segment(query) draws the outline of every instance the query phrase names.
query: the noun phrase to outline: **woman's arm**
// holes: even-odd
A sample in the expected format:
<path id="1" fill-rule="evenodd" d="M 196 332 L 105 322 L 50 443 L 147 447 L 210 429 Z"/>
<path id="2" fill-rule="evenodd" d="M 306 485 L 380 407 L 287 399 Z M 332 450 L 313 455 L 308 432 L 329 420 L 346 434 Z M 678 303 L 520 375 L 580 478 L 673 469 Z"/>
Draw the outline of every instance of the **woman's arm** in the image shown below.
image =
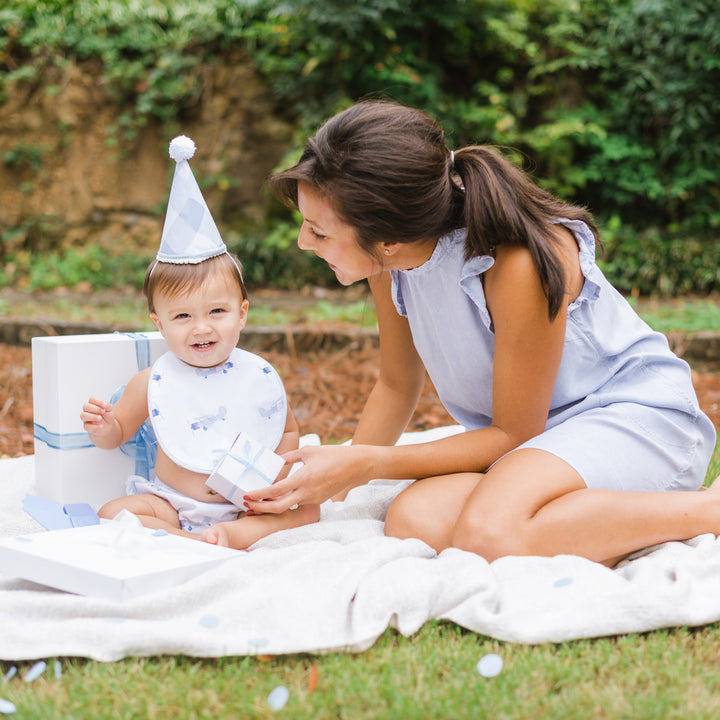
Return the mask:
<path id="1" fill-rule="evenodd" d="M 366 402 L 353 438 L 353 444 L 394 445 L 407 426 L 417 405 L 425 380 L 425 368 L 415 348 L 407 319 L 397 313 L 391 295 L 391 275 L 385 272 L 368 280 L 372 292 L 377 315 L 380 346 L 380 369 L 379 376 Z"/>
<path id="2" fill-rule="evenodd" d="M 564 347 L 567 320 L 566 301 L 554 319 L 549 318 L 547 300 L 529 250 L 519 247 L 499 247 L 496 266 L 487 276 L 485 288 L 486 299 L 495 327 L 495 343 L 493 367 L 493 426 L 505 435 L 510 450 L 543 432 L 546 424 Z M 574 261 L 579 271 L 576 245 Z"/>
<path id="3" fill-rule="evenodd" d="M 306 465 L 285 481 L 270 488 L 261 496 L 275 502 L 263 503 L 263 511 L 281 512 L 294 503 L 321 502 L 341 491 L 364 483 L 374 478 L 420 478 L 459 472 L 482 472 L 499 458 L 544 429 L 563 350 L 566 321 L 564 308 L 552 322 L 548 316 L 548 303 L 529 251 L 523 248 L 500 246 L 495 264 L 485 275 L 485 293 L 495 330 L 493 377 L 493 421 L 489 427 L 464 433 L 427 443 L 404 446 L 380 446 L 367 443 L 367 438 L 389 442 L 400 425 L 395 409 L 388 410 L 392 421 L 383 421 L 381 404 L 369 404 L 363 413 L 363 427 L 359 429 L 351 447 L 333 446 L 303 449 L 292 454 L 292 461 L 302 460 Z M 408 353 L 400 351 L 390 366 L 401 372 Z M 380 431 L 372 431 L 371 421 L 380 424 Z M 467 378 L 467 382 L 480 382 L 483 378 Z M 415 365 L 410 364 L 410 375 L 414 374 Z"/>
<path id="4" fill-rule="evenodd" d="M 499 246 L 495 266 L 485 273 L 484 286 L 487 305 L 493 319 L 495 338 L 493 362 L 493 418 L 490 426 L 428 443 L 390 448 L 363 448 L 369 477 L 396 478 L 419 478 L 462 472 L 482 472 L 503 455 L 544 430 L 563 351 L 567 316 L 565 308 L 551 321 L 548 315 L 548 303 L 530 253 L 526 248 Z M 480 382 L 483 378 L 468 378 L 467 382 Z"/>

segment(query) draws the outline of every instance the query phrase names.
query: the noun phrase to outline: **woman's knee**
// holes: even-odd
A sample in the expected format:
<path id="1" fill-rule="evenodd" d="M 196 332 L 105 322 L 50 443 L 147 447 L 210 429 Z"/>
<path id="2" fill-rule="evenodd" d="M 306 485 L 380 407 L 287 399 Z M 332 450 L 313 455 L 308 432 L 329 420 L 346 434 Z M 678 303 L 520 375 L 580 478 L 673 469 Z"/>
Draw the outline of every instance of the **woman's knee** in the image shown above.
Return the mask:
<path id="1" fill-rule="evenodd" d="M 386 515 L 385 524 L 385 535 L 402 539 L 415 538 L 423 541 L 435 548 L 438 552 L 447 545 L 447 522 L 436 510 L 438 483 L 432 478 L 415 482 L 397 496 L 390 506 Z"/>
<path id="2" fill-rule="evenodd" d="M 532 554 L 532 550 L 525 541 L 525 534 L 522 527 L 515 523 L 511 524 L 495 521 L 487 517 L 483 518 L 469 518 L 460 517 L 455 527 L 452 536 L 452 546 L 478 555 L 490 562 L 502 557 Z"/>
<path id="3" fill-rule="evenodd" d="M 411 495 L 406 490 L 396 497 L 391 504 L 386 514 L 384 530 L 386 536 L 404 539 L 414 537 L 418 537 L 416 523 L 414 522 L 417 517 L 415 503 Z"/>
<path id="4" fill-rule="evenodd" d="M 414 482 L 393 501 L 386 516 L 385 535 L 402 539 L 416 538 L 425 542 L 439 552 L 450 546 L 450 539 L 458 518 L 466 502 L 482 477 L 479 473 L 458 473 L 453 475 L 428 478 Z"/>
<path id="5" fill-rule="evenodd" d="M 585 489 L 585 484 L 576 470 L 562 460 L 544 451 L 524 449 L 512 452 L 494 466 L 478 490 L 464 507 L 453 530 L 452 546 L 478 554 L 490 562 L 502 556 L 546 555 L 544 531 L 548 524 L 539 522 L 539 518 L 547 506 L 567 494 Z"/>

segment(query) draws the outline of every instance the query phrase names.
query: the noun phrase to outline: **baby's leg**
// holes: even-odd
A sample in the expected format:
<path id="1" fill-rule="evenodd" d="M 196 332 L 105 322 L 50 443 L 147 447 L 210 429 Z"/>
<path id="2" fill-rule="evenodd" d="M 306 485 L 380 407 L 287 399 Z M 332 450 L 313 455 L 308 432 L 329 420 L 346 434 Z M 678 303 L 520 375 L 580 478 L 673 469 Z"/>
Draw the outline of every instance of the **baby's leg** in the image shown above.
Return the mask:
<path id="1" fill-rule="evenodd" d="M 153 529 L 163 529 L 170 533 L 187 537 L 198 539 L 197 535 L 182 530 L 177 512 L 168 501 L 155 495 L 147 494 L 138 494 L 115 499 L 102 506 L 98 512 L 100 518 L 113 519 L 123 510 L 128 510 L 139 518 L 143 526 Z"/>
<path id="2" fill-rule="evenodd" d="M 294 510 L 289 510 L 281 514 L 272 514 L 243 516 L 233 521 L 218 523 L 206 529 L 202 534 L 200 539 L 212 544 L 238 549 L 245 549 L 260 539 L 278 531 L 317 522 L 320 514 L 319 505 L 303 505 Z"/>

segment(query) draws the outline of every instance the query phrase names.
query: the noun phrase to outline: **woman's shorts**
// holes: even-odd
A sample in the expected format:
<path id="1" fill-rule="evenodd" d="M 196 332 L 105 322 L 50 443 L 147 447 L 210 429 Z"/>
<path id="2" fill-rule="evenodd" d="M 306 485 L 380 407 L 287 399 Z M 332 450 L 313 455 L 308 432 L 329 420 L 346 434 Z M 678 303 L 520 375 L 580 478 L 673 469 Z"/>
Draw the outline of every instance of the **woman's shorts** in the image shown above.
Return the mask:
<path id="1" fill-rule="evenodd" d="M 581 476 L 589 488 L 615 489 L 633 491 L 659 491 L 696 490 L 703 484 L 716 439 L 716 431 L 710 420 L 702 412 L 695 416 L 678 410 L 658 409 L 634 403 L 616 403 L 606 406 L 589 409 L 565 420 L 525 443 L 516 449 L 534 448 L 546 450 L 570 464 Z"/>

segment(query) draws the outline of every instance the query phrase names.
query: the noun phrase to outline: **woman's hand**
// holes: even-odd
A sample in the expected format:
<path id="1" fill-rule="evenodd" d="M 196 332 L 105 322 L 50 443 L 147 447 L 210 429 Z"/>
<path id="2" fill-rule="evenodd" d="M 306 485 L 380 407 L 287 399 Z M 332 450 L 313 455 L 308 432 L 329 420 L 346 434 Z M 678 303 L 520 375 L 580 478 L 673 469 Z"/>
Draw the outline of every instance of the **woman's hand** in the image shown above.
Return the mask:
<path id="1" fill-rule="evenodd" d="M 373 448 L 369 446 L 308 446 L 281 455 L 289 465 L 300 461 L 303 465 L 288 476 L 265 489 L 252 492 L 244 497 L 246 506 L 255 513 L 281 513 L 296 505 L 319 504 L 331 498 L 342 491 L 365 483 L 372 479 L 371 469 Z"/>

